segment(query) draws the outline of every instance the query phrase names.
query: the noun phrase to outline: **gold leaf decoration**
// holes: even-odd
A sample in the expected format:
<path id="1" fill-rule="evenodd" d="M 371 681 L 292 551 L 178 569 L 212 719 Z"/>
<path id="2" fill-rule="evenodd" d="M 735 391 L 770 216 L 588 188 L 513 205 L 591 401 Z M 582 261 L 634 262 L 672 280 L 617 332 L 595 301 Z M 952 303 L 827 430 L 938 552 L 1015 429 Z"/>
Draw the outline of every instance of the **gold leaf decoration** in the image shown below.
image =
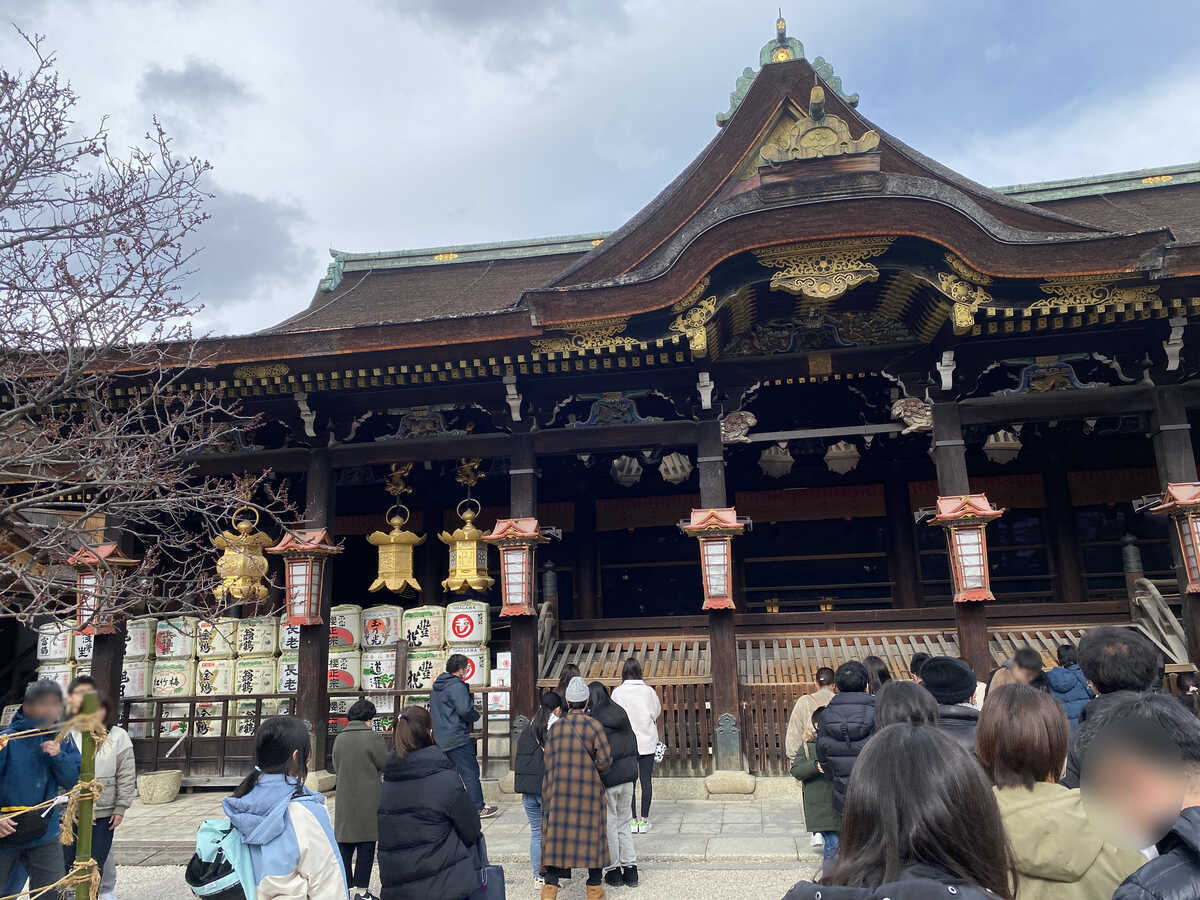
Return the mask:
<path id="1" fill-rule="evenodd" d="M 1115 279 L 1097 278 L 1093 276 L 1049 278 L 1040 285 L 1040 289 L 1049 296 L 1035 300 L 1027 307 L 1029 311 L 1048 314 L 1058 309 L 1074 308 L 1087 308 L 1112 304 L 1153 303 L 1157 298 L 1159 285 L 1138 285 L 1118 286 Z"/>
<path id="2" fill-rule="evenodd" d="M 691 307 L 704 295 L 708 288 L 710 281 L 709 277 L 705 276 L 681 299 L 675 302 L 672 306 L 672 312 L 678 313 Z"/>
<path id="3" fill-rule="evenodd" d="M 973 284 L 956 274 L 941 272 L 937 274 L 939 290 L 953 301 L 951 316 L 953 328 L 956 334 L 962 334 L 968 331 L 974 326 L 975 314 L 980 307 L 992 303 L 992 297 L 983 287 Z"/>
<path id="4" fill-rule="evenodd" d="M 954 253 L 946 252 L 945 257 L 946 262 L 958 277 L 972 284 L 983 286 L 991 285 L 993 279 L 989 276 L 975 270 Z"/>
<path id="5" fill-rule="evenodd" d="M 564 353 L 597 349 L 614 349 L 618 347 L 628 347 L 638 342 L 634 338 L 623 335 L 628 323 L 628 318 L 619 317 L 580 323 L 564 335 L 530 340 L 534 351 L 546 353 Z"/>
<path id="6" fill-rule="evenodd" d="M 670 323 L 669 331 L 685 334 L 694 357 L 702 357 L 707 355 L 707 324 L 714 314 L 718 304 L 717 296 L 710 296 L 683 312 Z"/>
<path id="7" fill-rule="evenodd" d="M 810 92 L 809 116 L 798 120 L 778 139 L 769 141 L 761 147 L 760 156 L 764 162 L 774 165 L 795 160 L 803 160 L 834 156 L 866 153 L 878 147 L 880 140 L 879 134 L 873 130 L 867 130 L 857 139 L 851 136 L 848 123 L 839 116 L 824 113 L 824 89 L 815 85 Z"/>
<path id="8" fill-rule="evenodd" d="M 281 377 L 289 374 L 289 367 L 285 364 L 278 363 L 274 364 L 248 365 L 237 367 L 232 374 L 235 379 L 247 381 L 256 379 L 276 377 Z"/>
<path id="9" fill-rule="evenodd" d="M 879 269 L 867 259 L 883 255 L 894 241 L 894 237 L 869 237 L 856 239 L 818 241 L 753 251 L 762 265 L 780 270 L 772 275 L 770 286 L 772 290 L 782 290 L 814 300 L 826 302 L 834 300 L 860 284 L 879 279 Z"/>

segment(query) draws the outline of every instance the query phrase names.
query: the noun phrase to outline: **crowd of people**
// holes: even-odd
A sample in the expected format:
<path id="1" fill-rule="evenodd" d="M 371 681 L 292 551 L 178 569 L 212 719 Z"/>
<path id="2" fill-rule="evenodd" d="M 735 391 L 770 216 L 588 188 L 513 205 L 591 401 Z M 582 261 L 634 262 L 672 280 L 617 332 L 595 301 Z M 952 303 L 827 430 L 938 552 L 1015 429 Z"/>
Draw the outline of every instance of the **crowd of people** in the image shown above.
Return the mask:
<path id="1" fill-rule="evenodd" d="M 1046 671 L 1040 653 L 1025 647 L 981 682 L 963 659 L 915 654 L 906 680 L 893 680 L 882 661 L 872 657 L 817 671 L 817 690 L 796 702 L 784 739 L 794 775 L 801 782 L 806 823 L 825 850 L 820 879 L 796 884 L 784 900 L 856 900 L 860 898 L 1000 897 L 1008 900 L 1200 898 L 1200 725 L 1195 706 L 1195 678 L 1180 678 L 1177 697 L 1163 692 L 1163 660 L 1156 646 L 1134 629 L 1100 626 L 1087 632 L 1078 644 L 1058 647 L 1057 665 Z"/>

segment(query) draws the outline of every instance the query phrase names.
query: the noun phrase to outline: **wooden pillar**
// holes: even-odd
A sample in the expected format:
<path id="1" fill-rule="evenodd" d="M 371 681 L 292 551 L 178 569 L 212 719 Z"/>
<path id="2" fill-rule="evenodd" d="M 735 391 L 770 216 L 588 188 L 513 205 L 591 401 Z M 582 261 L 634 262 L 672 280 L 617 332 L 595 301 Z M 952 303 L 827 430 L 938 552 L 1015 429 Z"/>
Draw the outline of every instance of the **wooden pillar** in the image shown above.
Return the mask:
<path id="1" fill-rule="evenodd" d="M 710 649 L 712 676 L 712 709 L 715 728 L 715 766 L 722 770 L 744 770 L 742 754 L 740 702 L 736 632 L 733 610 L 711 610 L 709 614 Z M 699 423 L 697 449 L 701 507 L 706 508 L 720 508 L 728 506 L 720 422 L 715 419 Z"/>
<path id="2" fill-rule="evenodd" d="M 296 715 L 306 720 L 312 728 L 313 748 L 309 768 L 314 771 L 325 769 L 329 713 L 328 683 L 329 627 L 334 560 L 328 562 L 322 586 L 321 613 L 323 624 L 300 627 L 300 642 L 298 652 L 299 683 L 296 698 Z M 334 521 L 334 478 L 328 449 L 319 449 L 311 452 L 307 469 L 306 488 L 305 522 L 308 529 L 329 528 L 331 540 L 336 538 L 332 531 Z"/>
<path id="3" fill-rule="evenodd" d="M 936 468 L 939 496 L 961 495 L 970 493 L 965 450 L 958 407 L 956 403 L 937 403 L 933 410 L 933 454 Z M 954 604 L 960 654 L 971 666 L 981 680 L 991 668 L 985 604 L 977 602 Z"/>
<path id="4" fill-rule="evenodd" d="M 1176 387 L 1157 388 L 1151 424 L 1153 448 L 1161 487 L 1165 489 L 1168 483 L 1194 482 L 1198 480 L 1197 469 L 1188 420 L 1185 399 L 1180 389 Z M 1182 605 L 1182 615 L 1189 656 L 1193 662 L 1200 661 L 1200 596 L 1188 593 L 1185 588 L 1189 582 L 1177 536 L 1172 525 L 1170 544 Z"/>
<path id="5" fill-rule="evenodd" d="M 894 463 L 884 481 L 884 494 L 888 533 L 888 558 L 894 608 L 915 608 L 921 605 L 922 592 L 918 550 L 908 480 L 899 463 Z"/>
<path id="6" fill-rule="evenodd" d="M 519 718 L 532 718 L 536 703 L 536 685 L 539 663 L 537 636 L 538 630 L 538 617 L 534 616 L 510 616 L 512 664 L 512 678 L 511 699 L 515 730 Z M 528 434 L 514 435 L 510 471 L 510 514 L 513 518 L 537 516 L 537 478 L 532 436 Z M 512 744 L 515 751 L 515 737 Z"/>
<path id="7" fill-rule="evenodd" d="M 576 562 L 572 589 L 574 613 L 576 619 L 596 618 L 601 614 L 599 601 L 597 553 L 596 548 L 596 500 L 590 496 L 577 499 L 575 503 L 574 526 L 574 535 L 576 547 Z"/>
<path id="8" fill-rule="evenodd" d="M 1046 507 L 1047 544 L 1054 566 L 1053 588 L 1057 602 L 1072 603 L 1087 601 L 1087 591 L 1082 552 L 1079 542 L 1066 468 L 1057 451 L 1052 451 L 1043 472 L 1043 483 Z"/>

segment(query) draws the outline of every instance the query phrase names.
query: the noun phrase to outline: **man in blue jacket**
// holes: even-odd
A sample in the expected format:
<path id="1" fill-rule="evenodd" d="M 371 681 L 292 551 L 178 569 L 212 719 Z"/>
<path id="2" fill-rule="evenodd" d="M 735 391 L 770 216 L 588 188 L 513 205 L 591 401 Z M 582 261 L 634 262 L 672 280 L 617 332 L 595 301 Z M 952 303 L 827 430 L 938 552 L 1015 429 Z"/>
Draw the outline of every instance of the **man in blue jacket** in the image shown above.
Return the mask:
<path id="1" fill-rule="evenodd" d="M 429 708 L 433 723 L 434 738 L 437 744 L 457 768 L 469 796 L 479 811 L 480 818 L 488 818 L 497 814 L 498 807 L 485 805 L 480 778 L 480 770 L 473 740 L 470 735 L 471 725 L 480 718 L 480 713 L 476 710 L 466 683 L 472 664 L 465 655 L 456 653 L 447 659 L 445 672 L 438 677 L 433 686 Z"/>
<path id="2" fill-rule="evenodd" d="M 44 735 L 9 741 L 0 751 L 0 806 L 11 826 L 0 829 L 0 884 L 6 883 L 13 866 L 20 864 L 28 871 L 30 890 L 36 890 L 58 881 L 65 874 L 63 851 L 58 839 L 62 806 L 56 806 L 43 818 L 41 811 L 22 815 L 16 808 L 33 806 L 53 798 L 78 783 L 81 761 L 80 752 L 69 736 L 60 745 Z M 50 727 L 61 718 L 64 698 L 57 683 L 43 678 L 27 685 L 21 708 L 3 734 Z"/>

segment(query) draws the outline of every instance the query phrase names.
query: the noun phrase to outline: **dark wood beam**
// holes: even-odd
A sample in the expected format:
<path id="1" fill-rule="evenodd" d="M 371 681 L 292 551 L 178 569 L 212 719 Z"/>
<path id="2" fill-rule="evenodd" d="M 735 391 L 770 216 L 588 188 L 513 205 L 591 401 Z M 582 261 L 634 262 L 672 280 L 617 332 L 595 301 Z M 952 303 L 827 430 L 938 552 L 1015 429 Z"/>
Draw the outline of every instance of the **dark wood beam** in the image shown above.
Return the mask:
<path id="1" fill-rule="evenodd" d="M 884 481 L 884 498 L 889 537 L 888 544 L 889 574 L 893 585 L 892 594 L 894 606 L 901 608 L 915 608 L 920 606 L 922 592 L 916 536 L 908 482 L 901 465 L 897 463 L 892 465 Z"/>
<path id="2" fill-rule="evenodd" d="M 514 717 L 512 744 L 514 754 L 519 729 L 523 730 L 524 722 L 532 717 L 535 710 L 537 677 L 539 666 L 537 634 L 538 630 L 538 618 L 535 614 L 509 617 L 511 633 L 512 671 L 512 685 L 511 700 Z M 513 517 L 535 516 L 537 504 L 537 484 L 536 457 L 533 450 L 533 442 L 529 433 L 514 436 L 513 453 L 510 463 L 510 512 Z"/>
<path id="3" fill-rule="evenodd" d="M 322 584 L 321 608 L 323 624 L 301 626 L 298 654 L 299 682 L 296 698 L 296 715 L 311 724 L 313 742 L 311 767 L 323 770 L 327 763 L 326 751 L 329 713 L 328 685 L 329 621 L 333 581 L 332 571 L 337 561 L 331 561 Z M 310 455 L 307 469 L 305 517 L 307 527 L 311 529 L 327 528 L 332 530 L 334 521 L 334 477 L 329 452 L 315 451 Z"/>
<path id="4" fill-rule="evenodd" d="M 969 397 L 958 403 L 960 420 L 963 425 L 1054 419 L 1077 419 L 1115 416 L 1145 412 L 1153 409 L 1155 388 L 1151 385 L 1140 383 L 1134 385 L 1065 391 L 1051 391 L 1010 396 Z"/>

